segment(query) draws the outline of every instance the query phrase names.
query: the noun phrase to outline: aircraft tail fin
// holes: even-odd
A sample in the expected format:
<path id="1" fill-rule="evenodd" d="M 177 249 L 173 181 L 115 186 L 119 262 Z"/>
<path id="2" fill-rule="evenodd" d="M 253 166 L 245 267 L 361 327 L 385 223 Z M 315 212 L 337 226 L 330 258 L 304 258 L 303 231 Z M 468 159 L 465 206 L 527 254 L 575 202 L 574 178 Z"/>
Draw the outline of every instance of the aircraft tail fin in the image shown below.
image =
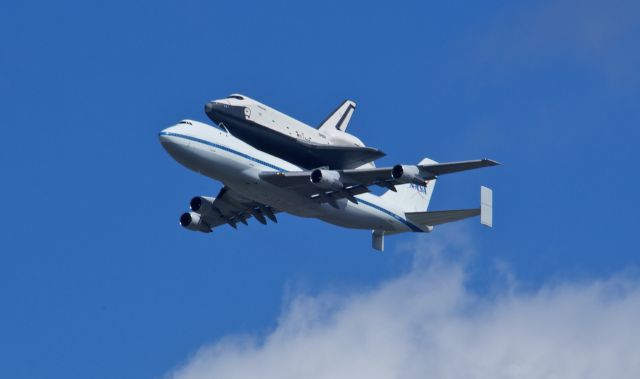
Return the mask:
<path id="1" fill-rule="evenodd" d="M 427 210 L 429 203 L 435 187 L 436 179 L 433 179 L 425 181 L 424 185 L 410 184 L 404 184 L 395 186 L 396 191 L 390 190 L 383 194 L 382 198 L 392 204 L 395 204 L 402 208 L 403 212 L 422 212 Z M 419 164 L 421 165 L 438 163 L 437 162 L 425 157 Z"/>
<path id="2" fill-rule="evenodd" d="M 381 230 L 372 230 L 372 248 L 376 250 L 381 252 L 384 251 L 384 240 L 385 232 Z"/>
<path id="3" fill-rule="evenodd" d="M 356 106 L 356 103 L 350 100 L 345 100 L 341 105 L 322 122 L 318 128 L 320 131 L 329 132 L 335 129 L 345 132 Z"/>
<path id="4" fill-rule="evenodd" d="M 482 224 L 488 227 L 492 227 L 493 211 L 493 193 L 491 189 L 483 186 L 481 186 L 481 205 L 480 210 L 481 224 Z"/>

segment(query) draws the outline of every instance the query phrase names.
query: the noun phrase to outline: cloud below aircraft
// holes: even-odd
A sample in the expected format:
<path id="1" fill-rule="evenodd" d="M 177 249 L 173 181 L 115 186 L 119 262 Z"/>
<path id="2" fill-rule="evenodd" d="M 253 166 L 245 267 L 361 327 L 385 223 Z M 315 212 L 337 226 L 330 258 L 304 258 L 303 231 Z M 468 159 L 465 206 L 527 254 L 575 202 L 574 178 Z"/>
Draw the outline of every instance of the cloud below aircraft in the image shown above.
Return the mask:
<path id="1" fill-rule="evenodd" d="M 569 378 L 636 377 L 640 370 L 640 329 L 636 326 L 640 317 L 640 280 L 631 270 L 607 278 L 546 283 L 533 290 L 522 290 L 508 269 L 502 267 L 493 282 L 482 292 L 470 285 L 473 250 L 471 245 L 457 242 L 444 236 L 439 237 L 417 238 L 412 247 L 412 267 L 404 273 L 386 281 L 371 289 L 348 292 L 327 291 L 318 295 L 295 295 L 285 306 L 275 328 L 264 335 L 227 336 L 197 351 L 186 363 L 167 374 L 168 378 L 183 379 L 218 378 L 370 378 L 504 378 Z"/>

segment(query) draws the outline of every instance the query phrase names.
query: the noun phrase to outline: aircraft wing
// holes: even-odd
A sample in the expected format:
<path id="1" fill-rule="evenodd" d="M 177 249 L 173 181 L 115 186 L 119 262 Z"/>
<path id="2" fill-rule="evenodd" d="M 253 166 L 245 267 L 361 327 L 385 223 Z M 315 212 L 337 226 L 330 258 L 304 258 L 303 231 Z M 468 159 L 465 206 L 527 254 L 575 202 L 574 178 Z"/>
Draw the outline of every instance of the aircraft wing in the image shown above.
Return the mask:
<path id="1" fill-rule="evenodd" d="M 437 178 L 440 175 L 498 165 L 498 162 L 488 159 L 482 159 L 478 160 L 474 160 L 454 162 L 417 165 L 418 171 L 416 178 L 418 182 Z M 397 180 L 391 180 L 394 167 L 388 167 L 386 168 L 360 169 L 355 169 L 341 170 L 341 175 L 358 183 L 363 184 L 365 183 L 376 184 L 381 181 L 394 184 L 398 184 Z"/>
<path id="2" fill-rule="evenodd" d="M 270 207 L 245 198 L 236 192 L 225 186 L 222 188 L 213 202 L 211 211 L 202 214 L 204 221 L 212 228 L 225 224 L 228 224 L 235 228 L 238 222 L 246 224 L 248 219 L 253 217 L 263 224 L 266 224 L 266 217 L 277 223 L 275 213 L 279 213 Z"/>
<path id="3" fill-rule="evenodd" d="M 289 189 L 320 202 L 328 202 L 335 206 L 335 200 L 346 198 L 358 203 L 354 196 L 370 191 L 366 185 L 356 184 L 345 185 L 344 189 L 334 190 L 324 190 L 314 185 L 310 181 L 310 176 L 312 171 L 299 171 L 297 172 L 264 172 L 260 173 L 260 178 L 279 187 L 285 188 Z"/>
<path id="4" fill-rule="evenodd" d="M 398 178 L 394 177 L 394 171 L 403 166 L 380 168 L 354 169 L 339 170 L 331 171 L 339 174 L 339 182 L 343 185 L 334 189 L 323 189 L 311 182 L 311 176 L 314 170 L 291 172 L 260 172 L 260 178 L 276 186 L 290 189 L 303 194 L 312 199 L 333 204 L 333 200 L 345 198 L 357 204 L 355 196 L 369 191 L 368 187 L 375 185 L 395 190 L 395 185 L 409 183 L 424 185 L 425 181 L 435 179 L 439 175 L 498 165 L 495 161 L 487 159 L 409 166 L 405 166 L 414 172 L 410 178 Z"/>

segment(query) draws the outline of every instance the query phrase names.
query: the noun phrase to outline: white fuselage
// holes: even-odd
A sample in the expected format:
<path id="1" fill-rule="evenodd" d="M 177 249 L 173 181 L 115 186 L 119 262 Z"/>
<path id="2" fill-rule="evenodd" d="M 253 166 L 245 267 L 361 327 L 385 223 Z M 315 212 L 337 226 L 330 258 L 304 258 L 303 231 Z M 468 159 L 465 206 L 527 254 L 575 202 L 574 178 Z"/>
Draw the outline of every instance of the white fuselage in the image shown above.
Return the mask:
<path id="1" fill-rule="evenodd" d="M 196 121 L 186 120 L 159 133 L 161 143 L 175 160 L 192 170 L 219 181 L 245 197 L 278 210 L 302 217 L 317 218 L 329 223 L 349 228 L 378 230 L 390 233 L 413 231 L 427 231 L 425 227 L 408 222 L 400 208 L 375 195 L 367 193 L 356 196 L 358 200 L 357 205 L 342 198 L 337 201 L 337 208 L 327 203 L 320 203 L 293 190 L 279 187 L 262 180 L 258 174 L 267 171 L 280 171 L 284 172 L 303 171 L 303 169 L 286 161 L 256 149 L 222 130 Z"/>
<path id="2" fill-rule="evenodd" d="M 288 115 L 255 100 L 243 95 L 235 95 L 239 98 L 232 97 L 213 101 L 208 104 L 210 108 L 204 109 L 214 109 L 216 104 L 233 108 L 244 109 L 235 116 L 247 122 L 252 122 L 274 131 L 293 138 L 322 145 L 351 146 L 364 147 L 365 145 L 359 138 L 344 131 L 333 128 L 323 131 L 308 125 Z"/>

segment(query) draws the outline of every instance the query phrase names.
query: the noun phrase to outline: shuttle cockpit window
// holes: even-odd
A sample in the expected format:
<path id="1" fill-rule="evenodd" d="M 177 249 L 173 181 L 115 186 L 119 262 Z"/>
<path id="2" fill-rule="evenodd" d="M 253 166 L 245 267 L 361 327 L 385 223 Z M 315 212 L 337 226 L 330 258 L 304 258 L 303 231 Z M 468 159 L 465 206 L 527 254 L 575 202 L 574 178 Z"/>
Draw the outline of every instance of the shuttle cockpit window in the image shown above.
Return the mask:
<path id="1" fill-rule="evenodd" d="M 243 97 L 239 95 L 230 95 L 226 98 L 231 98 L 240 100 L 244 100 L 244 97 Z"/>
<path id="2" fill-rule="evenodd" d="M 183 120 L 178 123 L 179 124 L 186 124 L 191 125 L 193 124 L 189 121 L 187 120 Z"/>

